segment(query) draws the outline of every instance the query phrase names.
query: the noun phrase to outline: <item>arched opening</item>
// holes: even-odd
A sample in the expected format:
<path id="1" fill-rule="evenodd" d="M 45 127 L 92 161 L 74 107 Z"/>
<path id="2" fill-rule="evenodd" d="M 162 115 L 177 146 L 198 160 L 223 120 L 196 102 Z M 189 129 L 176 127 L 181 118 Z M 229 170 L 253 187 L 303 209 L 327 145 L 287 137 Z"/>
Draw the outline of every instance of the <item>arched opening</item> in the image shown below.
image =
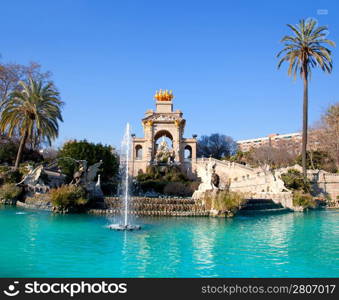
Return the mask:
<path id="1" fill-rule="evenodd" d="M 155 134 L 154 139 L 155 151 L 156 153 L 160 144 L 166 142 L 167 146 L 170 150 L 173 148 L 173 138 L 170 132 L 166 130 L 160 130 Z"/>
<path id="2" fill-rule="evenodd" d="M 140 145 L 136 145 L 135 150 L 135 159 L 137 160 L 141 160 L 142 158 L 142 146 Z"/>
<path id="3" fill-rule="evenodd" d="M 184 157 L 185 161 L 191 161 L 192 157 L 192 147 L 190 145 L 186 145 L 184 149 Z"/>

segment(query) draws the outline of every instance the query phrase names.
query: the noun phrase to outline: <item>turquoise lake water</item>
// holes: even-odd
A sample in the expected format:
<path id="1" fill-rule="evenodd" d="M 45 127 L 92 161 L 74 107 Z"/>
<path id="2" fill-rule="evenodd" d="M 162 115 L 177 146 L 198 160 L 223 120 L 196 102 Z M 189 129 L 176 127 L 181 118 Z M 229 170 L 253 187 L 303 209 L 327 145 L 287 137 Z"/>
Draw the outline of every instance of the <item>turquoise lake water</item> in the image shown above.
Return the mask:
<path id="1" fill-rule="evenodd" d="M 56 215 L 46 212 L 26 210 L 16 208 L 0 206 L 0 277 L 339 277 L 339 210 L 316 211 L 304 213 L 290 213 L 271 216 L 267 215 L 244 217 L 240 216 L 233 219 L 201 218 L 138 218 L 136 223 L 143 226 L 143 230 L 132 232 L 118 232 L 109 230 L 106 226 L 112 223 L 116 223 L 118 219 L 85 215 Z"/>

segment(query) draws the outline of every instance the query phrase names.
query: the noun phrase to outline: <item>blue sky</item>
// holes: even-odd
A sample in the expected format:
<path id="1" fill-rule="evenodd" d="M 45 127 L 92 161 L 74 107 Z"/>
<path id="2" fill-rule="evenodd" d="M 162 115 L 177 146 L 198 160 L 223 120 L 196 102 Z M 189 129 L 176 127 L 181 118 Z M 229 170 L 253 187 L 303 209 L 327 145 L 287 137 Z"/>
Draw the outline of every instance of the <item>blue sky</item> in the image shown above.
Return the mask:
<path id="1" fill-rule="evenodd" d="M 141 119 L 146 109 L 154 108 L 153 96 L 156 89 L 172 89 L 175 95 L 175 108 L 182 110 L 187 121 L 185 136 L 219 133 L 230 135 L 236 140 L 257 137 L 273 133 L 287 133 L 301 129 L 301 110 L 302 88 L 300 80 L 295 81 L 287 76 L 286 67 L 277 72 L 275 55 L 281 48 L 280 39 L 288 32 L 287 23 L 296 24 L 300 18 L 314 17 L 323 25 L 328 25 L 330 32 L 329 38 L 339 43 L 339 17 L 337 1 L 228 1 L 224 0 L 164 1 L 113 1 L 96 0 L 20 1 L 2 1 L 0 23 L 1 31 L 0 52 L 3 62 L 27 63 L 32 60 L 41 63 L 46 70 L 52 71 L 54 80 L 66 104 L 63 111 L 64 119 L 56 145 L 70 138 L 83 139 L 118 146 L 127 120 L 137 135 L 142 135 Z M 329 104 L 339 101 L 338 69 L 336 64 L 338 49 L 333 49 L 334 69 L 330 76 L 314 70 L 310 87 L 310 124 L 317 119 Z M 327 14 L 317 14 L 317 9 L 327 9 Z"/>

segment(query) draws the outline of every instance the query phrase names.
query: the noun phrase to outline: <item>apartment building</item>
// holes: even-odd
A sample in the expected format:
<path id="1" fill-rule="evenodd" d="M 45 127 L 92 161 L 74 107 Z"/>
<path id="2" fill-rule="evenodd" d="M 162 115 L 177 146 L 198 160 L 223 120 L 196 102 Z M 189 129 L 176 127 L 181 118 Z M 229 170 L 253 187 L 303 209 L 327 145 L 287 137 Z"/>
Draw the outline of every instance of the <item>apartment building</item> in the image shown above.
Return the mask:
<path id="1" fill-rule="evenodd" d="M 252 139 L 242 140 L 237 141 L 238 146 L 239 150 L 243 152 L 247 152 L 254 148 L 260 148 L 258 147 L 269 145 L 273 147 L 278 147 L 282 145 L 286 146 L 290 149 L 299 152 L 302 138 L 302 134 L 298 132 L 296 133 L 281 134 L 275 133 L 277 134 L 271 134 L 267 136 Z"/>

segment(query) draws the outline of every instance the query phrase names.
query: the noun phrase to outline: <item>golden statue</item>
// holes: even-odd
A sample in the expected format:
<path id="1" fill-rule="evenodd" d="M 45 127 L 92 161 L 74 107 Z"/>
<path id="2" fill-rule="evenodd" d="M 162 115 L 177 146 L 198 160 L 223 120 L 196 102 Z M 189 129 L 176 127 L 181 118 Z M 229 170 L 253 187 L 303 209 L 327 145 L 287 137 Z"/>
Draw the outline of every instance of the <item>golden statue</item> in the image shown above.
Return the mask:
<path id="1" fill-rule="evenodd" d="M 158 92 L 157 90 L 154 97 L 157 101 L 170 101 L 174 98 L 172 90 L 168 91 L 169 90 L 164 90 L 164 92 L 161 88 Z"/>

